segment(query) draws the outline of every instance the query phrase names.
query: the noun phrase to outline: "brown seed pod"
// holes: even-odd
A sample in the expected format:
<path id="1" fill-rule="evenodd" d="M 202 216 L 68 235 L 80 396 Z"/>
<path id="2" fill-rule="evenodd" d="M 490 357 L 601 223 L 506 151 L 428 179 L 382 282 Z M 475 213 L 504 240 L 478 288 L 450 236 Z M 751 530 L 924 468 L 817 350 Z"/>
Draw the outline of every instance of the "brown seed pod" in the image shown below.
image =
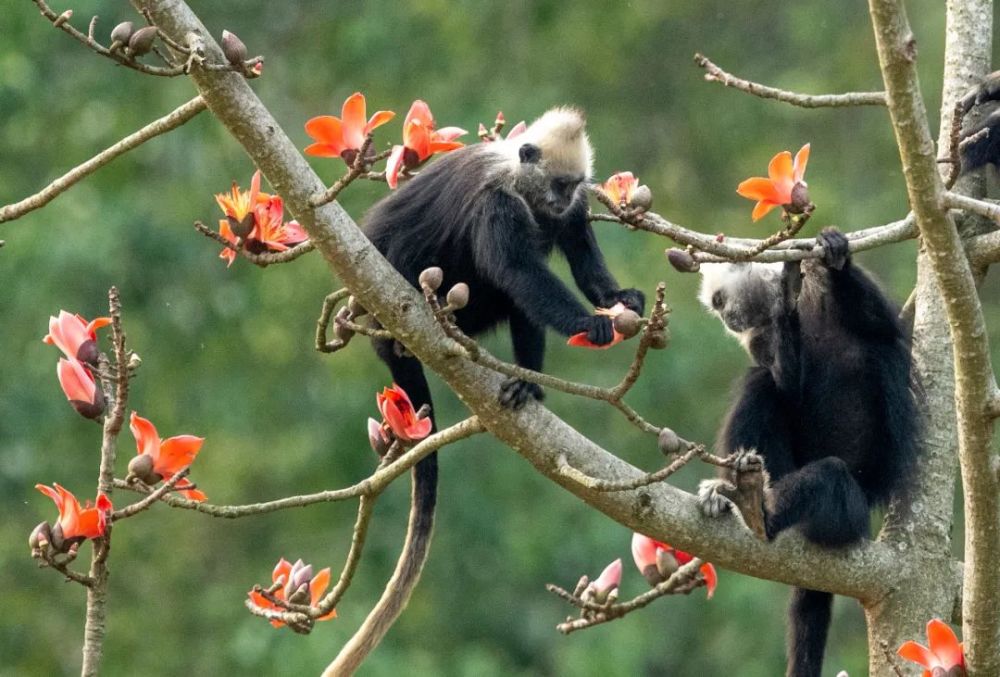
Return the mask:
<path id="1" fill-rule="evenodd" d="M 460 282 L 453 286 L 449 291 L 446 297 L 446 302 L 454 310 L 458 310 L 464 308 L 469 302 L 470 291 L 468 286 L 465 282 Z"/>
<path id="2" fill-rule="evenodd" d="M 667 334 L 664 330 L 656 330 L 649 333 L 650 341 L 650 348 L 660 350 L 666 348 L 669 342 Z"/>
<path id="3" fill-rule="evenodd" d="M 160 481 L 161 477 L 153 471 L 154 463 L 152 457 L 147 454 L 141 454 L 134 457 L 128 464 L 128 474 L 137 478 L 146 484 L 151 485 L 155 484 Z"/>
<path id="4" fill-rule="evenodd" d="M 630 206 L 646 211 L 652 208 L 653 198 L 651 191 L 647 185 L 640 185 L 635 190 L 630 201 Z"/>
<path id="5" fill-rule="evenodd" d="M 681 440 L 674 430 L 664 427 L 660 432 L 657 439 L 658 449 L 665 455 L 671 455 L 680 451 L 681 447 Z"/>
<path id="6" fill-rule="evenodd" d="M 681 249 L 671 248 L 666 251 L 666 256 L 669 262 L 674 268 L 680 272 L 689 273 L 697 272 L 701 265 L 696 261 L 690 253 Z"/>
<path id="7" fill-rule="evenodd" d="M 626 310 L 615 316 L 613 321 L 614 329 L 624 336 L 626 339 L 634 337 L 641 330 L 641 318 L 637 313 L 631 310 Z"/>
<path id="8" fill-rule="evenodd" d="M 240 38 L 233 33 L 223 29 L 221 44 L 222 49 L 225 56 L 229 63 L 235 66 L 242 66 L 247 57 L 247 47 Z"/>
<path id="9" fill-rule="evenodd" d="M 110 34 L 110 38 L 112 43 L 111 48 L 114 51 L 128 44 L 134 30 L 133 22 L 129 21 L 125 21 L 120 23 L 114 27 Z"/>
<path id="10" fill-rule="evenodd" d="M 133 57 L 145 55 L 151 51 L 157 34 L 157 28 L 154 26 L 146 26 L 135 31 L 131 36 L 128 43 L 128 54 Z"/>
<path id="11" fill-rule="evenodd" d="M 443 270 L 439 267 L 430 267 L 422 271 L 418 280 L 421 287 L 432 291 L 436 291 L 440 287 L 443 282 Z"/>

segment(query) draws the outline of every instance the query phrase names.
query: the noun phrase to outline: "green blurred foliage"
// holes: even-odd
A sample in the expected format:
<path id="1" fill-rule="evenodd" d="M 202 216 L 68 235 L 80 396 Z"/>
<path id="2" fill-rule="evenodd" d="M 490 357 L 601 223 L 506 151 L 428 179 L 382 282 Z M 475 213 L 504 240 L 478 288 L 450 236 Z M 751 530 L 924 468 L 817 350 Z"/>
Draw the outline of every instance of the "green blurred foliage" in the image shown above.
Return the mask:
<path id="1" fill-rule="evenodd" d="M 4 317 L 0 379 L 0 500 L 8 517 L 0 526 L 7 613 L 0 615 L 0 673 L 24 675 L 72 674 L 79 668 L 84 592 L 33 566 L 24 540 L 35 523 L 53 516 L 53 506 L 31 486 L 58 480 L 82 498 L 94 496 L 99 428 L 71 413 L 55 380 L 56 352 L 40 342 L 49 315 L 63 308 L 89 316 L 102 314 L 109 285 L 121 288 L 128 339 L 144 360 L 130 402 L 166 436 L 187 432 L 208 438 L 193 475 L 215 503 L 248 502 L 342 486 L 363 477 L 373 466 L 363 424 L 388 376 L 361 340 L 334 356 L 317 355 L 310 344 L 322 297 L 337 285 L 317 255 L 261 271 L 240 260 L 227 270 L 215 246 L 190 228 L 193 221 L 217 219 L 212 193 L 249 180 L 253 165 L 209 114 L 121 158 L 43 209 L 0 229 L 0 316 Z M 195 3 L 213 33 L 230 28 L 267 61 L 265 76 L 252 85 L 298 145 L 305 146 L 304 120 L 333 112 L 352 91 L 364 91 L 371 109 L 392 108 L 401 118 L 379 131 L 379 146 L 397 139 L 402 115 L 415 97 L 428 100 L 440 124 L 474 129 L 501 109 L 512 123 L 569 102 L 587 110 L 599 178 L 629 168 L 654 190 L 657 210 L 678 222 L 709 232 L 759 236 L 778 226 L 776 217 L 752 226 L 749 203 L 733 193 L 738 180 L 762 173 L 772 153 L 813 142 L 808 177 L 817 209 L 809 231 L 832 222 L 849 231 L 902 217 L 907 206 L 888 118 L 884 109 L 801 110 L 705 84 L 690 58 L 698 50 L 742 76 L 805 92 L 879 89 L 881 85 L 867 12 L 861 3 L 655 0 L 509 3 L 362 0 L 282 2 Z M 612 558 L 629 558 L 630 533 L 553 485 L 501 444 L 477 438 L 443 451 L 440 511 L 432 556 L 407 612 L 361 672 L 367 675 L 775 675 L 782 670 L 785 588 L 723 571 L 717 594 L 664 599 L 625 620 L 563 638 L 553 628 L 571 609 L 544 591 L 546 581 L 571 586 L 582 573 L 596 575 Z M 253 583 L 266 581 L 279 556 L 338 568 L 347 550 L 355 506 L 344 503 L 228 522 L 158 506 L 115 530 L 106 675 L 310 674 L 320 669 L 354 630 L 391 573 L 405 525 L 409 489 L 401 481 L 381 500 L 361 571 L 336 620 L 321 624 L 309 638 L 278 631 L 244 611 L 241 600 Z M 145 77 L 102 60 L 56 31 L 25 1 L 0 15 L 0 204 L 16 200 L 193 94 L 189 82 Z M 670 350 L 654 353 L 630 400 L 640 412 L 694 440 L 711 440 L 746 357 L 694 301 L 696 279 L 665 267 L 664 240 L 601 223 L 598 236 L 620 281 L 651 291 L 658 280 L 667 280 L 673 338 Z M 573 425 L 633 463 L 652 470 L 662 463 L 654 445 L 608 407 L 551 392 L 547 403 Z M 939 106 L 944 9 L 938 1 L 909 2 L 929 111 Z M 615 383 L 631 359 L 627 346 L 599 354 L 566 348 L 552 335 L 548 371 L 599 384 Z M 866 671 L 864 619 L 855 601 L 837 600 L 827 670 Z M 902 302 L 915 280 L 913 242 L 861 256 Z M 132 15 L 123 2 L 79 0 L 76 25 L 99 13 L 99 34 Z M 355 185 L 343 201 L 357 218 L 386 186 Z M 456 397 L 434 380 L 436 403 L 443 423 L 466 415 Z M 984 292 L 991 329 L 998 329 L 997 288 L 989 280 Z M 343 169 L 337 161 L 315 160 L 316 169 L 331 182 Z M 622 584 L 626 597 L 646 588 L 630 566 Z M 676 481 L 689 489 L 710 470 L 694 466 Z M 128 431 L 121 437 L 120 475 L 133 450 Z M 509 357 L 509 341 L 502 331 L 487 346 Z"/>

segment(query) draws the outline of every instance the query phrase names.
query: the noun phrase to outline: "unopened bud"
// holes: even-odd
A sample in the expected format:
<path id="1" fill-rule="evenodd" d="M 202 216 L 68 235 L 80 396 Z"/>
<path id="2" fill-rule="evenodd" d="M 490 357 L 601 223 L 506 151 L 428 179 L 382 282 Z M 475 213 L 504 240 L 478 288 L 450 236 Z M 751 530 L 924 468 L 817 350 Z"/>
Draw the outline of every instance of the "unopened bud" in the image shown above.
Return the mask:
<path id="1" fill-rule="evenodd" d="M 483 123 L 479 123 L 477 134 L 480 138 L 489 138 L 489 132 Z"/>
<path id="2" fill-rule="evenodd" d="M 223 30 L 221 44 L 222 50 L 229 63 L 235 66 L 242 66 L 247 57 L 247 50 L 246 46 L 238 36 L 227 30 Z"/>
<path id="3" fill-rule="evenodd" d="M 33 529 L 29 537 L 29 545 L 33 554 L 37 551 L 48 547 L 52 539 L 51 528 L 47 522 L 42 522 Z"/>
<path id="4" fill-rule="evenodd" d="M 68 9 L 62 13 L 57 17 L 53 23 L 54 27 L 59 27 L 66 23 L 73 15 L 73 9 Z"/>
<path id="5" fill-rule="evenodd" d="M 673 248 L 666 251 L 666 255 L 669 262 L 674 268 L 680 272 L 687 273 L 697 272 L 701 268 L 699 264 L 690 253 L 685 250 Z"/>
<path id="6" fill-rule="evenodd" d="M 679 564 L 673 553 L 667 550 L 662 549 L 658 549 L 656 555 L 656 569 L 663 579 L 667 578 L 677 571 Z"/>
<path id="7" fill-rule="evenodd" d="M 671 428 L 663 427 L 658 435 L 657 442 L 659 450 L 665 455 L 671 455 L 680 451 L 681 447 L 681 439 Z"/>
<path id="8" fill-rule="evenodd" d="M 384 456 L 388 450 L 391 444 L 388 434 L 379 422 L 374 419 L 369 417 L 367 422 L 369 443 L 372 449 L 380 458 Z"/>
<path id="9" fill-rule="evenodd" d="M 349 297 L 347 304 L 348 311 L 353 318 L 358 318 L 367 314 L 368 312 L 353 295 Z"/>
<path id="10" fill-rule="evenodd" d="M 655 586 L 664 581 L 665 579 L 659 572 L 655 564 L 647 564 L 642 570 L 642 574 L 650 586 Z"/>
<path id="11" fill-rule="evenodd" d="M 664 328 L 649 332 L 649 345 L 651 349 L 661 350 L 666 348 L 669 342 L 668 334 Z"/>
<path id="12" fill-rule="evenodd" d="M 419 283 L 421 287 L 432 291 L 436 291 L 440 287 L 443 282 L 443 270 L 439 267 L 430 267 L 422 271 L 419 277 Z"/>
<path id="13" fill-rule="evenodd" d="M 446 302 L 454 310 L 458 310 L 464 308 L 469 302 L 470 291 L 468 286 L 465 282 L 460 282 L 453 286 L 449 291 L 446 297 Z"/>
<path id="14" fill-rule="evenodd" d="M 127 45 L 133 33 L 134 25 L 130 20 L 117 24 L 111 32 L 110 37 L 112 43 L 111 47 L 111 51 L 115 51 Z"/>
<path id="15" fill-rule="evenodd" d="M 146 484 L 151 485 L 155 484 L 160 481 L 161 477 L 153 471 L 154 462 L 151 456 L 147 454 L 139 454 L 132 459 L 128 465 L 128 474 L 137 478 Z"/>
<path id="16" fill-rule="evenodd" d="M 641 318 L 637 313 L 631 310 L 625 310 L 614 317 L 613 321 L 614 329 L 624 336 L 626 339 L 634 337 L 639 331 L 641 327 Z"/>
<path id="17" fill-rule="evenodd" d="M 653 199 L 652 193 L 648 186 L 644 185 L 641 185 L 636 188 L 631 197 L 629 205 L 647 212 L 652 207 Z"/>
<path id="18" fill-rule="evenodd" d="M 57 523 L 51 527 L 49 537 L 50 535 L 50 542 L 54 550 L 58 552 L 63 552 L 66 546 L 66 542 L 61 524 Z"/>
<path id="19" fill-rule="evenodd" d="M 129 55 L 133 57 L 140 56 L 149 53 L 152 49 L 154 41 L 157 35 L 157 28 L 154 26 L 146 26 L 135 31 L 131 36 L 128 42 L 128 47 Z"/>
<path id="20" fill-rule="evenodd" d="M 95 388 L 94 402 L 87 402 L 79 400 L 70 400 L 71 405 L 82 417 L 97 421 L 103 415 L 106 405 L 106 401 L 100 388 Z"/>
<path id="21" fill-rule="evenodd" d="M 128 370 L 135 370 L 139 368 L 142 364 L 142 360 L 140 356 L 135 353 L 130 353 L 128 361 Z"/>

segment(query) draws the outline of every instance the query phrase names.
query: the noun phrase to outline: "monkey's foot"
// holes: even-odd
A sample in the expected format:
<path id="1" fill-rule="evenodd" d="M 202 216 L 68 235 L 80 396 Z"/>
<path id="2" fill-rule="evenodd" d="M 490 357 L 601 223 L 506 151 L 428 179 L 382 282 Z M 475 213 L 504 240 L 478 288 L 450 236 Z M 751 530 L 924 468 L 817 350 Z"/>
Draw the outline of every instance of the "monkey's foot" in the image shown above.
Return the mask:
<path id="1" fill-rule="evenodd" d="M 499 400 L 502 405 L 513 410 L 517 410 L 523 407 L 530 399 L 541 400 L 544 398 L 544 390 L 537 384 L 514 378 L 510 378 L 501 385 Z"/>
<path id="2" fill-rule="evenodd" d="M 736 486 L 724 479 L 708 479 L 700 482 L 698 493 L 699 507 L 704 515 L 711 518 L 718 518 L 733 508 L 734 504 L 730 497 L 736 494 Z"/>
<path id="3" fill-rule="evenodd" d="M 730 466 L 732 481 L 723 479 L 703 480 L 699 486 L 699 504 L 704 515 L 711 517 L 718 517 L 735 507 L 746 526 L 762 540 L 767 540 L 766 523 L 766 515 L 764 505 L 768 488 L 768 480 L 762 457 L 752 451 L 739 450 Z"/>
<path id="4" fill-rule="evenodd" d="M 829 268 L 840 270 L 844 267 L 849 257 L 849 242 L 845 236 L 838 230 L 832 227 L 828 227 L 823 229 L 817 239 L 817 243 L 823 246 L 822 260 L 823 264 Z"/>

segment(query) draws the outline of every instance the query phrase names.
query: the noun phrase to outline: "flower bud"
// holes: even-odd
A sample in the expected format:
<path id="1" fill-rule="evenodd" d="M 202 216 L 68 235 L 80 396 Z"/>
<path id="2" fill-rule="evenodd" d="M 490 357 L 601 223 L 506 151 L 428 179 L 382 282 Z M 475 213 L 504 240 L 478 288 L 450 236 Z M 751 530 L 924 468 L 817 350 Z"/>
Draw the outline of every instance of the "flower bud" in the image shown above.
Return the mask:
<path id="1" fill-rule="evenodd" d="M 460 282 L 453 286 L 449 291 L 446 297 L 446 302 L 454 310 L 458 310 L 463 308 L 468 304 L 470 292 L 468 285 L 464 282 Z"/>
<path id="2" fill-rule="evenodd" d="M 441 285 L 443 281 L 443 270 L 439 267 L 434 266 L 426 269 L 422 271 L 419 277 L 419 283 L 421 287 L 435 292 Z"/>
<path id="3" fill-rule="evenodd" d="M 221 47 L 224 54 L 229 63 L 235 66 L 242 66 L 247 57 L 247 47 L 237 35 L 224 29 L 222 33 Z"/>
<path id="4" fill-rule="evenodd" d="M 42 522 L 33 529 L 29 537 L 29 545 L 33 554 L 47 547 L 52 540 L 51 527 L 47 522 Z"/>
<path id="5" fill-rule="evenodd" d="M 380 458 L 384 456 L 390 447 L 391 442 L 388 434 L 380 423 L 374 419 L 369 417 L 367 421 L 369 443 L 372 449 Z"/>
<path id="6" fill-rule="evenodd" d="M 111 47 L 111 51 L 115 51 L 128 44 L 134 29 L 134 24 L 130 20 L 117 24 L 111 32 L 110 37 L 112 43 Z"/>
<path id="7" fill-rule="evenodd" d="M 680 451 L 682 443 L 676 432 L 669 428 L 663 427 L 658 435 L 657 442 L 659 450 L 665 455 L 671 455 Z"/>
<path id="8" fill-rule="evenodd" d="M 151 485 L 155 484 L 162 479 L 160 475 L 153 471 L 154 462 L 151 456 L 147 454 L 139 454 L 132 459 L 128 465 L 128 474 L 137 478 L 146 484 Z"/>
<path id="9" fill-rule="evenodd" d="M 669 342 L 669 338 L 665 329 L 658 329 L 649 333 L 650 348 L 658 350 L 661 350 L 666 348 Z"/>
<path id="10" fill-rule="evenodd" d="M 647 211 L 652 208 L 653 198 L 652 193 L 648 186 L 644 185 L 641 185 L 636 188 L 631 197 L 630 201 L 630 205 L 643 211 Z"/>
<path id="11" fill-rule="evenodd" d="M 149 53 L 152 49 L 154 41 L 157 35 L 157 28 L 154 26 L 146 26 L 135 31 L 131 36 L 128 43 L 128 52 L 131 57 L 141 56 Z"/>
<path id="12" fill-rule="evenodd" d="M 673 574 L 679 567 L 679 563 L 672 551 L 662 549 L 658 549 L 656 555 L 656 568 L 659 574 L 664 580 Z"/>
<path id="13" fill-rule="evenodd" d="M 647 581 L 650 586 L 655 586 L 662 582 L 666 579 L 660 574 L 655 564 L 649 564 L 643 568 L 641 572 L 643 576 Z"/>
<path id="14" fill-rule="evenodd" d="M 142 360 L 140 356 L 135 353 L 130 353 L 128 361 L 128 370 L 135 370 L 139 368 L 142 364 Z"/>
<path id="15" fill-rule="evenodd" d="M 62 526 L 58 522 L 52 526 L 49 533 L 51 545 L 56 552 L 64 552 L 66 546 L 66 542 Z"/>
<path id="16" fill-rule="evenodd" d="M 347 307 L 350 314 L 353 318 L 357 318 L 365 316 L 368 312 L 353 295 L 348 298 Z"/>
<path id="17" fill-rule="evenodd" d="M 70 400 L 70 405 L 83 417 L 97 421 L 103 415 L 106 406 L 106 402 L 100 387 L 95 388 L 93 403 L 80 400 Z"/>
<path id="18" fill-rule="evenodd" d="M 697 272 L 700 267 L 699 263 L 695 260 L 691 254 L 685 250 L 673 248 L 666 251 L 666 255 L 669 262 L 674 268 L 680 272 L 687 273 Z"/>
<path id="19" fill-rule="evenodd" d="M 614 329 L 624 336 L 626 339 L 634 337 L 639 331 L 641 327 L 641 323 L 639 315 L 635 312 L 631 310 L 625 310 L 613 318 Z"/>
<path id="20" fill-rule="evenodd" d="M 73 9 L 68 9 L 62 13 L 57 17 L 53 23 L 54 27 L 59 27 L 66 23 L 73 15 Z"/>
<path id="21" fill-rule="evenodd" d="M 791 200 L 789 204 L 783 206 L 786 211 L 791 214 L 804 214 L 810 212 L 814 207 L 810 200 L 806 184 L 800 181 L 795 183 L 791 191 Z"/>
<path id="22" fill-rule="evenodd" d="M 95 340 L 87 340 L 82 342 L 77 350 L 76 359 L 86 364 L 97 365 L 100 353 Z"/>

